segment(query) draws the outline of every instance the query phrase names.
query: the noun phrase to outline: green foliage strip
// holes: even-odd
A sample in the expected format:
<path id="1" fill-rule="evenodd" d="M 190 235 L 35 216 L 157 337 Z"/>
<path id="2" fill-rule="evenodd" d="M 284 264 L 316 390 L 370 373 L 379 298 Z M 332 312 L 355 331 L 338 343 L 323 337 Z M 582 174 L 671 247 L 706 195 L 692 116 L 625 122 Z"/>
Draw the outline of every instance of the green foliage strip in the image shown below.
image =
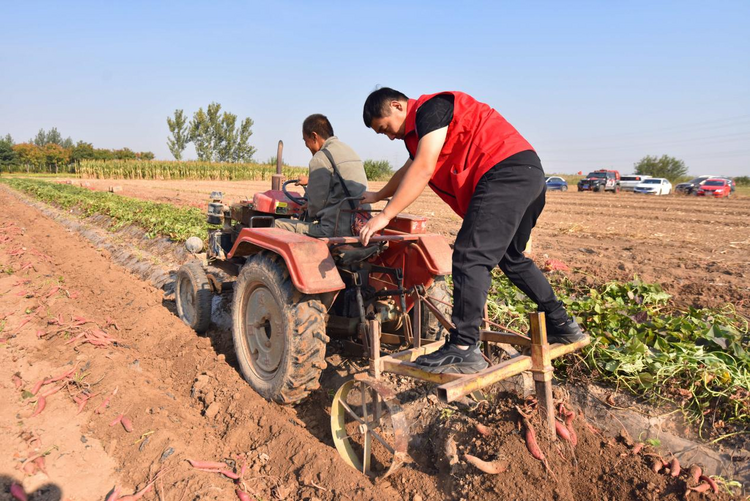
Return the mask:
<path id="1" fill-rule="evenodd" d="M 41 200 L 64 209 L 76 208 L 85 216 L 101 214 L 111 217 L 115 222 L 113 231 L 130 224 L 138 225 L 147 231 L 149 237 L 162 235 L 177 241 L 184 241 L 191 236 L 205 237 L 208 229 L 205 214 L 197 208 L 180 208 L 170 204 L 153 202 L 125 197 L 106 192 L 97 192 L 71 185 L 19 178 L 0 178 L 0 181 L 16 189 L 29 194 Z"/>

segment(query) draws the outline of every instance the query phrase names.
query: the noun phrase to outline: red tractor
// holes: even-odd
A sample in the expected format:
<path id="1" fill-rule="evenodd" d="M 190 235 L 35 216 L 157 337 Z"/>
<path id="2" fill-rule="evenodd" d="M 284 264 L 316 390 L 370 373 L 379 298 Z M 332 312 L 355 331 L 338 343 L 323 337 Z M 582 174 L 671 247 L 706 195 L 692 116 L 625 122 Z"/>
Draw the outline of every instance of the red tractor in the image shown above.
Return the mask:
<path id="1" fill-rule="evenodd" d="M 412 325 L 419 329 L 419 339 L 434 340 L 446 335 L 445 328 L 428 308 L 413 308 L 417 294 L 426 294 L 437 300 L 442 313 L 450 313 L 450 298 L 444 276 L 451 272 L 451 249 L 442 236 L 426 232 L 426 218 L 401 214 L 365 248 L 353 237 L 312 238 L 273 227 L 275 218 L 301 217 L 305 200 L 299 193 L 287 191 L 287 186 L 295 181 L 284 181 L 278 164 L 271 190 L 254 194 L 253 199 L 225 205 L 221 193 L 213 193 L 208 208 L 208 222 L 217 228 L 209 231 L 207 251 L 197 259 L 182 266 L 178 272 L 175 294 L 179 318 L 201 334 L 210 326 L 213 295 L 233 289 L 233 340 L 239 365 L 245 379 L 263 397 L 281 403 L 291 404 L 300 401 L 319 386 L 320 373 L 325 367 L 326 345 L 333 336 L 368 351 L 368 329 L 373 319 L 380 323 L 380 342 L 397 345 L 413 343 Z"/>

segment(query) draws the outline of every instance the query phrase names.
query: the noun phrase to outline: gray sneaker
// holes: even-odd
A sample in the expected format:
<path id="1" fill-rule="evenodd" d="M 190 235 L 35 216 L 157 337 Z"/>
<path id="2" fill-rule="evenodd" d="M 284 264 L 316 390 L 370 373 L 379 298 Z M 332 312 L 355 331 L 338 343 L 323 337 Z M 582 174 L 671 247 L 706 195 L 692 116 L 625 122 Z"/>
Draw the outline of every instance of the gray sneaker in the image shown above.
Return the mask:
<path id="1" fill-rule="evenodd" d="M 432 353 L 418 357 L 414 362 L 422 369 L 428 372 L 435 373 L 451 373 L 470 374 L 478 372 L 488 367 L 488 364 L 479 349 L 478 344 L 472 346 L 465 350 L 459 348 L 454 344 L 446 342 L 441 348 Z"/>
<path id="2" fill-rule="evenodd" d="M 568 319 L 561 323 L 554 323 L 548 320 L 546 322 L 548 344 L 554 344 L 559 343 L 564 344 L 568 344 L 585 339 L 586 337 L 579 325 L 572 317 L 568 317 Z"/>

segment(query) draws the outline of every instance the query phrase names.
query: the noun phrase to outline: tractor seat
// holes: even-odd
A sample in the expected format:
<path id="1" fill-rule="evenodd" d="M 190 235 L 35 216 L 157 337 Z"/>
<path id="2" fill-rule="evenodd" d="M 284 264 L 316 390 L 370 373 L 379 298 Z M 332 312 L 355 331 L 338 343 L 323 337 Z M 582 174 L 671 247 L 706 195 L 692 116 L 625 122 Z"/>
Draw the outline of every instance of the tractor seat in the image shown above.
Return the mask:
<path id="1" fill-rule="evenodd" d="M 357 245 L 347 244 L 337 245 L 331 248 L 331 254 L 335 262 L 341 266 L 347 266 L 364 261 L 383 252 L 386 248 L 387 242 L 379 242 L 364 247 Z"/>

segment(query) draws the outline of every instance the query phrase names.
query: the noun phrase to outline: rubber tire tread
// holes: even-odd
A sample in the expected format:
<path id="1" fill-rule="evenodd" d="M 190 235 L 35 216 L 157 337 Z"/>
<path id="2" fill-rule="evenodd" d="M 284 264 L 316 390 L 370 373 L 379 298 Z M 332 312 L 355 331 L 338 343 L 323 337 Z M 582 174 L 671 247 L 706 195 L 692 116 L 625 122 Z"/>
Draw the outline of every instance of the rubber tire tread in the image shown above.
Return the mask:
<path id="1" fill-rule="evenodd" d="M 208 330 L 211 320 L 212 308 L 213 290 L 200 261 L 195 260 L 185 264 L 178 270 L 177 279 L 175 285 L 175 300 L 180 318 L 188 325 L 199 334 L 203 334 Z M 187 322 L 180 314 L 181 309 L 179 305 L 180 297 L 179 285 L 181 281 L 181 276 L 185 276 L 190 280 L 195 298 L 194 304 L 195 312 L 195 318 L 192 324 Z"/>
<path id="2" fill-rule="evenodd" d="M 249 258 L 241 270 L 234 287 L 234 297 L 232 313 L 233 321 L 233 340 L 238 361 L 242 375 L 254 390 L 266 399 L 282 404 L 295 404 L 306 398 L 310 392 L 320 387 L 320 376 L 326 365 L 325 359 L 326 343 L 330 340 L 326 334 L 326 309 L 317 295 L 306 295 L 298 291 L 294 286 L 283 258 L 271 251 L 264 251 Z M 256 375 L 249 360 L 249 353 L 244 353 L 244 315 L 242 304 L 249 287 L 258 281 L 263 284 L 281 306 L 282 314 L 287 317 L 285 334 L 287 350 L 283 355 L 279 368 L 271 379 L 265 380 Z"/>
<path id="3" fill-rule="evenodd" d="M 422 339 L 438 340 L 448 336 L 449 332 L 437 319 L 434 315 L 427 307 L 423 305 L 421 313 L 422 319 L 421 318 Z M 432 284 L 426 291 L 426 295 L 448 303 L 452 303 L 452 298 L 446 281 L 444 276 L 436 276 Z M 450 320 L 452 311 L 452 307 L 437 302 L 436 307 Z"/>

